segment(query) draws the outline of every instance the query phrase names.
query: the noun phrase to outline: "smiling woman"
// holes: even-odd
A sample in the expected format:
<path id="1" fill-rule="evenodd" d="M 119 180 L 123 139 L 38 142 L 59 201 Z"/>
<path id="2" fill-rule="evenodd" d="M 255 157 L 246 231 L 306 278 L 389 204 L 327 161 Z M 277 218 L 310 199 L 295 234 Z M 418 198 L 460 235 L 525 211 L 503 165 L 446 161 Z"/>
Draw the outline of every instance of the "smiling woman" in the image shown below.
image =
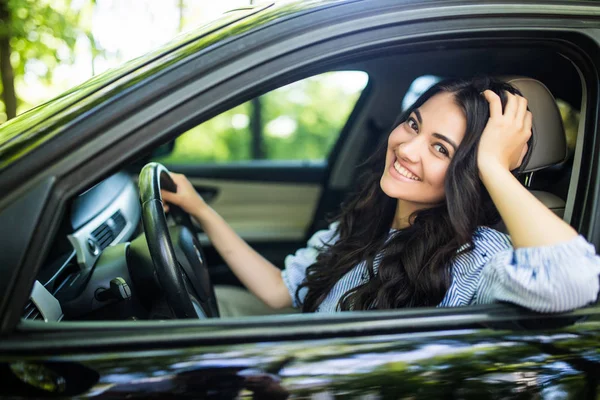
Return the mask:
<path id="1" fill-rule="evenodd" d="M 401 199 L 398 206 L 402 211 L 391 226 L 400 230 L 408 225 L 408 217 L 419 209 L 436 205 L 444 200 L 445 194 L 444 187 L 447 169 L 465 134 L 466 122 L 462 109 L 456 102 L 453 92 L 445 92 L 433 97 L 412 112 L 405 122 L 397 126 L 389 136 L 384 172 L 381 178 L 381 189 L 390 197 Z"/>
<path id="2" fill-rule="evenodd" d="M 217 213 L 206 204 L 183 175 L 173 176 L 179 188 L 177 193 L 162 191 L 164 200 L 182 207 L 200 223 L 228 265 L 249 290 L 273 309 L 295 305 L 309 312 L 319 311 L 384 309 L 426 306 L 454 306 L 507 300 L 539 311 L 561 312 L 585 305 L 597 299 L 600 262 L 592 246 L 524 189 L 510 171 L 524 170 L 531 155 L 532 115 L 521 92 L 508 83 L 486 78 L 472 80 L 440 82 L 424 93 L 404 115 L 389 136 L 387 146 L 376 151 L 369 161 L 370 169 L 358 194 L 350 199 L 329 229 L 318 233 L 309 241 L 309 246 L 286 259 L 286 268 L 282 273 L 243 242 Z M 503 218 L 513 239 L 492 228 Z M 532 85 L 537 96 L 546 89 L 535 80 L 525 80 L 525 87 Z M 524 213 L 535 216 L 535 221 L 527 222 Z M 523 212 L 522 204 L 530 205 Z"/>

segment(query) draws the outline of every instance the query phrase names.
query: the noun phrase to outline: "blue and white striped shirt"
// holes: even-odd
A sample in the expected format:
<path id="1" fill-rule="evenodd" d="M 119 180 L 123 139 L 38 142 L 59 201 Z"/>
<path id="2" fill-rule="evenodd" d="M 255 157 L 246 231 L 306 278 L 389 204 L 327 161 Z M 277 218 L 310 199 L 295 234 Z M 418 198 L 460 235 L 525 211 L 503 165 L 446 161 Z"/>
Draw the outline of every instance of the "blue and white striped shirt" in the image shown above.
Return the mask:
<path id="1" fill-rule="evenodd" d="M 600 258 L 596 255 L 594 247 L 580 235 L 567 242 L 549 246 L 513 249 L 509 236 L 488 227 L 479 227 L 473 237 L 474 249 L 456 258 L 452 266 L 452 283 L 439 307 L 449 307 L 505 301 L 520 305 L 539 312 L 562 312 L 584 306 L 595 301 L 599 290 Z M 296 300 L 296 289 L 304 281 L 307 267 L 313 264 L 324 244 L 333 244 L 337 240 L 335 222 L 328 229 L 316 232 L 309 240 L 306 248 L 299 249 L 295 254 L 287 256 L 282 276 L 292 298 L 294 307 L 300 307 Z M 370 278 L 364 260 L 351 270 L 338 281 L 318 308 L 317 312 L 335 312 L 341 297 L 348 291 L 366 282 Z M 301 302 L 306 295 L 307 289 L 303 288 L 299 293 Z M 378 261 L 376 256 L 373 270 L 377 271 Z"/>

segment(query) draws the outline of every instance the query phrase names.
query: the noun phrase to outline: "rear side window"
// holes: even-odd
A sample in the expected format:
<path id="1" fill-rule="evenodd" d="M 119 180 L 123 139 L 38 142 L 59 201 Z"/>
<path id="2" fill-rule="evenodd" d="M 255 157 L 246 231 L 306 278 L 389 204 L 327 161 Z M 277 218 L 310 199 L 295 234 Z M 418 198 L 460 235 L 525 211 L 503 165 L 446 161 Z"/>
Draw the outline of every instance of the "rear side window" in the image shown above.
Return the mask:
<path id="1" fill-rule="evenodd" d="M 296 160 L 319 161 L 326 160 L 342 129 L 362 92 L 368 83 L 368 74 L 360 71 L 336 71 L 321 74 L 281 87 L 227 111 L 189 130 L 176 139 L 173 152 L 157 160 L 166 164 L 222 163 L 253 160 Z"/>

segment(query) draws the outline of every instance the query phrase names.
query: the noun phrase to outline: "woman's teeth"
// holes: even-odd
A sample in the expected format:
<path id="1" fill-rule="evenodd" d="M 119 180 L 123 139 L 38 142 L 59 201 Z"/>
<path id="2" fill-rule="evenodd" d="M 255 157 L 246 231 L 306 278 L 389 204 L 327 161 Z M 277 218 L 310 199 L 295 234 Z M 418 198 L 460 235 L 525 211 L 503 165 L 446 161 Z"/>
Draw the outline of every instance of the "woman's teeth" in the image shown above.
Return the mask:
<path id="1" fill-rule="evenodd" d="M 420 179 L 409 171 L 403 167 L 397 162 L 399 161 L 395 161 L 393 165 L 395 170 L 400 174 L 403 176 L 416 181 L 420 181 Z"/>

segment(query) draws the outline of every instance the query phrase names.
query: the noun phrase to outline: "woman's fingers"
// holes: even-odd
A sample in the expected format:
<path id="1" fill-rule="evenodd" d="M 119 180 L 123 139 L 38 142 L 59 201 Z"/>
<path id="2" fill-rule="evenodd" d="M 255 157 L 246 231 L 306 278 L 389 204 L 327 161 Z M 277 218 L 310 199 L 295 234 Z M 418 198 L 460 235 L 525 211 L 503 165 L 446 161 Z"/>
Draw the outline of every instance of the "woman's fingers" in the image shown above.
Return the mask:
<path id="1" fill-rule="evenodd" d="M 518 107 L 517 105 L 516 116 L 516 121 L 524 121 L 526 117 L 526 113 L 528 112 L 527 107 L 528 102 L 526 101 L 528 100 L 521 96 L 516 96 Z"/>
<path id="2" fill-rule="evenodd" d="M 176 196 L 174 193 L 166 190 L 161 189 L 161 196 L 163 200 L 163 201 L 172 202 L 172 201 Z"/>
<path id="3" fill-rule="evenodd" d="M 523 120 L 527 111 L 527 101 L 524 97 L 507 92 L 505 93 L 507 101 L 503 111 L 500 96 L 491 90 L 487 90 L 482 93 L 490 105 L 490 118 L 496 118 L 502 116 L 520 121 Z"/>
<path id="4" fill-rule="evenodd" d="M 506 106 L 505 106 L 503 115 L 507 118 L 511 118 L 509 119 L 515 118 L 518 108 L 519 103 L 518 100 L 517 96 L 514 95 L 509 92 L 505 91 L 505 95 L 507 99 Z"/>
<path id="5" fill-rule="evenodd" d="M 166 214 L 169 210 L 169 204 L 168 206 L 169 199 L 172 193 L 164 190 L 161 190 L 161 196 L 163 205 L 163 209 Z"/>
<path id="6" fill-rule="evenodd" d="M 526 109 L 524 120 L 524 129 L 527 134 L 528 132 L 528 140 L 532 133 L 532 128 L 533 116 L 531 112 L 527 110 Z"/>
<path id="7" fill-rule="evenodd" d="M 521 165 L 528 150 L 527 142 L 531 136 L 532 114 L 527 109 L 527 100 L 521 96 L 505 92 L 507 100 L 503 111 L 500 96 L 489 90 L 485 90 L 484 95 L 489 104 L 490 117 L 482 134 L 480 142 L 478 159 L 482 162 L 497 162 L 511 170 Z"/>
<path id="8" fill-rule="evenodd" d="M 177 187 L 177 192 L 172 192 L 165 190 L 161 190 L 161 195 L 163 203 L 166 207 L 165 210 L 169 209 L 167 203 L 178 206 L 188 213 L 194 212 L 205 205 L 203 200 L 196 191 L 194 187 L 183 174 L 170 173 Z"/>
<path id="9" fill-rule="evenodd" d="M 500 98 L 496 93 L 491 90 L 484 90 L 483 94 L 489 104 L 490 112 L 490 118 L 494 118 L 501 117 L 503 113 L 502 112 L 502 106 Z"/>

